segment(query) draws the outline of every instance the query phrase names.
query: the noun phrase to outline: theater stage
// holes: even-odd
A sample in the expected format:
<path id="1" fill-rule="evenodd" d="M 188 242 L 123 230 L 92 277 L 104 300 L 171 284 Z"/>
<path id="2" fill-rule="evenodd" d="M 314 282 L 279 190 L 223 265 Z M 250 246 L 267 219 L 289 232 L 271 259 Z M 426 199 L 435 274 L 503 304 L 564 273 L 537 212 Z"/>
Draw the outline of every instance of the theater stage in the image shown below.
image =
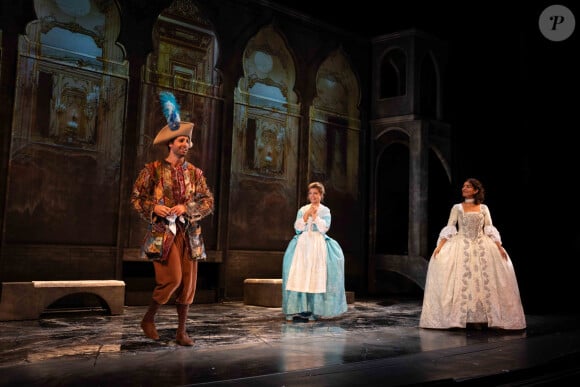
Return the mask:
<path id="1" fill-rule="evenodd" d="M 343 317 L 312 322 L 286 322 L 280 309 L 246 305 L 238 301 L 212 304 L 195 304 L 190 308 L 188 331 L 196 344 L 192 347 L 177 346 L 174 339 L 177 317 L 173 306 L 163 306 L 157 317 L 157 327 L 162 339 L 156 342 L 143 337 L 139 324 L 146 307 L 126 306 L 122 315 L 110 316 L 103 310 L 72 310 L 66 313 L 46 313 L 38 320 L 0 322 L 0 386 L 231 386 L 398 386 L 421 385 L 429 386 L 464 385 L 564 385 L 580 380 L 580 315 L 527 315 L 527 330 L 514 332 L 485 329 L 425 330 L 417 327 L 421 308 L 421 300 L 401 298 L 355 300 Z"/>

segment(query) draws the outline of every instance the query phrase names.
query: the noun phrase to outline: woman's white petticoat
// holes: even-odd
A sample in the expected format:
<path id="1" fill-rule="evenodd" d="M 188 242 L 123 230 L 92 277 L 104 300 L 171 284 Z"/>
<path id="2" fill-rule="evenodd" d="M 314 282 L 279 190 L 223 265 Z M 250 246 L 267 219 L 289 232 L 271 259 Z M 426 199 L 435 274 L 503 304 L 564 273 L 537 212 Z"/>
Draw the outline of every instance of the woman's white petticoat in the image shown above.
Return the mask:
<path id="1" fill-rule="evenodd" d="M 327 248 L 324 236 L 318 232 L 306 231 L 299 235 L 286 286 L 286 290 L 313 293 L 322 293 L 326 292 L 327 254 Z"/>

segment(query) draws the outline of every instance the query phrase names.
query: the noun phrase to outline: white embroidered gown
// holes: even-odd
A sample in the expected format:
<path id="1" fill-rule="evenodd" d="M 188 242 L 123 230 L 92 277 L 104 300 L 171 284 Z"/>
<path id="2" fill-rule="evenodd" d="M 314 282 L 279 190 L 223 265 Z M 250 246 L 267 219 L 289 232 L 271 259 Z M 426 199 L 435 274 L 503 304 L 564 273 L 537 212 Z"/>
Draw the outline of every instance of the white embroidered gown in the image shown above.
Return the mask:
<path id="1" fill-rule="evenodd" d="M 456 327 L 465 328 L 467 323 L 487 323 L 489 327 L 504 329 L 525 329 L 526 322 L 513 264 L 508 254 L 507 260 L 502 257 L 495 241 L 502 241 L 499 232 L 493 225 L 488 207 L 481 203 L 479 212 L 465 212 L 460 202 L 452 207 L 447 226 L 442 229 L 438 242 L 443 238 L 448 239 L 436 257 L 431 257 L 429 262 L 419 327 L 424 328 L 436 328 L 443 329 Z"/>

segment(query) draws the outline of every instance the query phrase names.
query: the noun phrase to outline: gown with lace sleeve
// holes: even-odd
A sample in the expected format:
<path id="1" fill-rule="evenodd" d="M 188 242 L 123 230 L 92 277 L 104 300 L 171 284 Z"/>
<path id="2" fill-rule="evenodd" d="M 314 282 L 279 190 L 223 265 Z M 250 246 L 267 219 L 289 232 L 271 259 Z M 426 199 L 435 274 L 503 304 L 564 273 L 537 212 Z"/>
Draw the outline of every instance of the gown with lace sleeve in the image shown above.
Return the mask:
<path id="1" fill-rule="evenodd" d="M 467 323 L 486 323 L 490 328 L 511 329 L 525 329 L 526 322 L 513 264 L 508 254 L 507 260 L 503 258 L 495 242 L 501 242 L 499 231 L 493 226 L 489 208 L 481 203 L 479 212 L 464 212 L 461 202 L 452 207 L 448 223 L 441 231 L 438 242 L 443 238 L 447 240 L 436 257 L 431 257 L 428 267 L 422 310 L 419 326 L 423 328 L 465 328 Z"/>

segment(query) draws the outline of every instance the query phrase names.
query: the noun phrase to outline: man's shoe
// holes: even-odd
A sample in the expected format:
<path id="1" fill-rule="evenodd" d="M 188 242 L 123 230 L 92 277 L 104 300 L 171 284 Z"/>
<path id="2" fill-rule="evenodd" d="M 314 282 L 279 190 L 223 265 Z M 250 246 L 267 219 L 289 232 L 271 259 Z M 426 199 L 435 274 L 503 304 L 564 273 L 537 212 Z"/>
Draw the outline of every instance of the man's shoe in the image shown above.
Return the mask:
<path id="1" fill-rule="evenodd" d="M 156 329 L 154 322 L 142 321 L 141 323 L 141 327 L 146 336 L 151 339 L 155 340 L 159 340 L 160 337 Z"/>

